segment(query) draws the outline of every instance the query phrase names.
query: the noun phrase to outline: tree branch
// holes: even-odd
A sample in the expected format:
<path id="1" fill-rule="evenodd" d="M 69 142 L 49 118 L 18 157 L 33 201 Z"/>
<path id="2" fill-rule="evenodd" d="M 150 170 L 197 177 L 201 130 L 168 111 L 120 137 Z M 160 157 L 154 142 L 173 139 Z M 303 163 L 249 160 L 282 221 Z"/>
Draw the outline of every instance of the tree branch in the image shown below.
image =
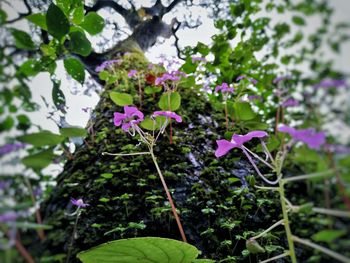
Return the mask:
<path id="1" fill-rule="evenodd" d="M 172 29 L 172 33 L 175 38 L 175 42 L 174 44 L 177 51 L 177 55 L 179 59 L 184 60 L 186 59 L 181 56 L 181 51 L 179 45 L 179 39 L 177 35 L 176 34 L 177 30 L 180 28 L 181 24 L 181 23 L 176 20 L 177 24 Z"/>
<path id="2" fill-rule="evenodd" d="M 169 12 L 178 4 L 184 0 L 175 0 L 169 4 L 170 5 L 165 8 L 165 12 L 164 14 Z"/>
<path id="3" fill-rule="evenodd" d="M 29 15 L 32 14 L 32 10 L 28 2 L 28 0 L 23 0 L 25 5 L 27 9 L 27 12 L 25 13 L 20 13 L 19 11 L 18 15 L 20 15 L 16 18 L 11 20 L 9 20 L 4 23 L 8 24 L 16 22 Z"/>

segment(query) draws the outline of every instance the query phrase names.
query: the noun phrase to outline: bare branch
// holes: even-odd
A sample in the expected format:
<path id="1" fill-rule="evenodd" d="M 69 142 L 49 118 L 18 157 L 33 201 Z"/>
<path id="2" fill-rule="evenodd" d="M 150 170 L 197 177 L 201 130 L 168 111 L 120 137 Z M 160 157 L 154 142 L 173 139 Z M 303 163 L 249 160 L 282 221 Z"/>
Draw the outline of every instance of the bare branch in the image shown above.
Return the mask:
<path id="1" fill-rule="evenodd" d="M 178 4 L 184 0 L 175 0 L 169 4 L 170 5 L 166 7 L 165 10 L 164 14 L 169 12 Z"/>
<path id="2" fill-rule="evenodd" d="M 24 0 L 24 3 L 27 9 L 27 12 L 25 13 L 18 13 L 18 17 L 14 19 L 6 21 L 5 23 L 8 24 L 16 22 L 29 15 L 32 14 L 32 10 L 30 4 L 29 6 L 28 0 Z"/>
<path id="3" fill-rule="evenodd" d="M 185 60 L 185 58 L 181 56 L 181 50 L 179 46 L 179 39 L 177 35 L 176 34 L 176 33 L 180 27 L 181 25 L 181 23 L 176 20 L 176 24 L 175 27 L 172 28 L 172 32 L 174 37 L 175 37 L 175 42 L 174 44 L 177 51 L 177 55 L 179 59 L 184 60 Z"/>

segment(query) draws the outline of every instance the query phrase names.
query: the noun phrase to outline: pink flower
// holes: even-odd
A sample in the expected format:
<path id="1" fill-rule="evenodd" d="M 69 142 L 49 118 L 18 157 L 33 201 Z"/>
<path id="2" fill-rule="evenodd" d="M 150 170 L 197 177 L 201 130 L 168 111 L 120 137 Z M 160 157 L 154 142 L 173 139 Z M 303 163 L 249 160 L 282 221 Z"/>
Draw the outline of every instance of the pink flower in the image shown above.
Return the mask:
<path id="1" fill-rule="evenodd" d="M 294 128 L 285 125 L 281 125 L 278 129 L 280 132 L 287 133 L 295 140 L 297 141 L 301 141 L 307 144 L 309 148 L 314 149 L 320 149 L 320 148 L 326 141 L 325 137 L 326 137 L 324 132 L 316 132 L 313 128 L 297 130 Z"/>
<path id="2" fill-rule="evenodd" d="M 224 139 L 222 140 L 218 140 L 216 141 L 218 146 L 217 150 L 215 151 L 215 155 L 216 157 L 220 157 L 226 155 L 231 149 L 236 148 L 241 148 L 245 142 L 249 141 L 254 138 L 262 138 L 268 136 L 267 132 L 261 131 L 252 131 L 245 135 L 240 135 L 234 134 L 232 137 L 231 141 L 228 141 Z"/>
<path id="3" fill-rule="evenodd" d="M 139 123 L 144 120 L 144 114 L 135 107 L 131 106 L 124 106 L 124 113 L 115 112 L 114 115 L 114 126 L 118 126 L 122 125 L 122 129 L 127 132 L 128 131 L 130 127 Z"/>
<path id="4" fill-rule="evenodd" d="M 137 70 L 133 69 L 129 71 L 127 75 L 129 78 L 132 78 L 136 76 L 138 72 Z"/>
<path id="5" fill-rule="evenodd" d="M 299 105 L 299 102 L 296 100 L 292 98 L 289 98 L 282 103 L 282 107 L 286 108 L 289 107 L 294 107 Z"/>
<path id="6" fill-rule="evenodd" d="M 241 75 L 237 77 L 236 80 L 237 81 L 239 81 L 243 79 L 247 79 L 254 85 L 256 85 L 258 81 L 251 77 L 248 77 L 244 75 Z"/>
<path id="7" fill-rule="evenodd" d="M 84 203 L 83 199 L 77 199 L 71 198 L 71 203 L 79 208 L 83 207 L 84 208 L 88 206 L 90 205 L 86 203 Z"/>
<path id="8" fill-rule="evenodd" d="M 96 73 L 97 72 L 100 72 L 104 70 L 112 65 L 116 63 L 119 64 L 123 61 L 120 59 L 116 59 L 118 60 L 109 60 L 105 61 L 100 65 L 95 68 Z"/>
<path id="9" fill-rule="evenodd" d="M 171 111 L 155 111 L 152 115 L 153 117 L 160 116 L 164 116 L 168 118 L 171 118 L 176 120 L 176 122 L 182 122 L 182 120 L 181 116 L 180 116 L 175 113 Z"/>

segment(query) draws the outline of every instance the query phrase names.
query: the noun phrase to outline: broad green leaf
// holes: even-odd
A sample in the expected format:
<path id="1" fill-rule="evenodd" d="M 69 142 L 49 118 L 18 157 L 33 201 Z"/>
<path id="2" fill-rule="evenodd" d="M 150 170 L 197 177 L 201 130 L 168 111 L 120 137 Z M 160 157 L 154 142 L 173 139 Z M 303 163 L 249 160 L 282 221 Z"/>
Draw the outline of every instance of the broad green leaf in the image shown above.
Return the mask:
<path id="1" fill-rule="evenodd" d="M 68 20 L 66 16 L 63 12 L 59 7 L 52 3 L 51 3 L 48 9 L 46 16 L 46 21 L 47 29 L 50 35 L 51 35 L 57 39 L 60 40 L 66 35 L 69 33 L 70 25 Z"/>
<path id="2" fill-rule="evenodd" d="M 78 54 L 83 56 L 87 56 L 91 53 L 92 49 L 90 41 L 86 38 L 85 34 L 79 31 L 74 31 L 76 32 L 72 32 L 68 35 L 70 36 L 69 49 L 70 49 L 72 53 Z"/>
<path id="3" fill-rule="evenodd" d="M 235 116 L 240 120 L 251 120 L 255 118 L 256 116 L 255 112 L 252 110 L 251 105 L 247 102 L 235 102 L 234 106 L 235 110 Z"/>
<path id="4" fill-rule="evenodd" d="M 131 95 L 126 93 L 121 93 L 112 91 L 110 94 L 109 93 L 111 99 L 116 105 L 121 106 L 132 105 L 133 103 L 133 99 Z"/>
<path id="5" fill-rule="evenodd" d="M 52 97 L 54 103 L 57 108 L 59 109 L 64 108 L 61 106 L 65 106 L 66 101 L 65 98 L 64 94 L 60 88 L 61 81 L 56 81 L 54 80 L 53 82 Z"/>
<path id="6" fill-rule="evenodd" d="M 83 22 L 80 25 L 83 29 L 87 31 L 90 35 L 95 35 L 99 33 L 103 30 L 104 26 L 104 21 L 102 17 L 100 16 L 95 12 L 89 12 L 85 17 Z"/>
<path id="7" fill-rule="evenodd" d="M 101 245 L 86 251 L 81 252 L 76 256 L 84 263 L 133 263 L 137 262 L 142 263 L 154 262 L 169 263 L 190 263 L 194 261 L 200 252 L 193 246 L 186 243 L 171 239 L 151 237 L 144 237 L 142 238 L 134 238 L 117 240 L 107 243 Z"/>
<path id="8" fill-rule="evenodd" d="M 0 121 L 0 132 L 7 131 L 11 130 L 11 129 L 14 125 L 14 121 L 12 117 L 11 116 L 7 116 L 1 123 Z"/>
<path id="9" fill-rule="evenodd" d="M 69 75 L 73 77 L 72 78 L 78 81 L 79 83 L 84 84 L 85 76 L 85 72 L 83 64 L 77 59 L 75 58 L 68 58 L 64 60 L 64 66 Z"/>
<path id="10" fill-rule="evenodd" d="M 140 124 L 141 127 L 148 130 L 152 131 L 155 130 L 159 130 L 161 127 L 166 121 L 166 117 L 162 116 L 157 116 L 155 119 L 147 118 L 144 119 Z"/>
<path id="11" fill-rule="evenodd" d="M 52 149 L 50 149 L 34 154 L 30 155 L 22 159 L 22 163 L 26 166 L 31 168 L 35 170 L 39 170 L 44 168 L 48 166 L 53 160 L 53 159 L 57 156 L 53 154 Z"/>
<path id="12" fill-rule="evenodd" d="M 144 89 L 145 94 L 149 94 L 148 95 L 160 92 L 162 89 L 162 87 L 152 86 L 149 86 L 145 87 L 145 91 Z"/>
<path id="13" fill-rule="evenodd" d="M 40 27 L 41 29 L 46 30 L 47 30 L 46 19 L 46 15 L 42 13 L 35 13 L 37 14 L 32 14 L 28 16 L 26 16 L 26 19 L 36 25 Z"/>
<path id="14" fill-rule="evenodd" d="M 0 25 L 4 24 L 6 22 L 7 16 L 6 12 L 4 10 L 0 9 Z"/>
<path id="15" fill-rule="evenodd" d="M 346 230 L 322 230 L 312 236 L 312 238 L 314 241 L 321 242 L 325 242 L 330 243 L 346 234 Z"/>
<path id="16" fill-rule="evenodd" d="M 295 24 L 300 26 L 304 26 L 306 23 L 304 19 L 305 18 L 303 18 L 299 16 L 293 16 L 292 19 L 293 23 L 295 23 Z"/>
<path id="17" fill-rule="evenodd" d="M 25 32 L 21 30 L 13 29 L 11 29 L 11 32 L 13 36 L 15 39 L 15 44 L 17 48 L 22 49 L 31 50 L 35 50 L 36 48 L 34 43 L 32 40 L 31 36 Z"/>
<path id="18" fill-rule="evenodd" d="M 179 93 L 177 92 L 167 92 L 162 94 L 158 104 L 159 108 L 165 111 L 175 111 L 180 107 L 181 103 L 181 97 Z"/>
<path id="19" fill-rule="evenodd" d="M 88 134 L 87 133 L 86 129 L 77 127 L 70 127 L 68 128 L 60 128 L 60 134 L 65 137 L 84 137 Z"/>
<path id="20" fill-rule="evenodd" d="M 42 68 L 40 61 L 36 59 L 29 59 L 20 66 L 19 71 L 21 72 L 28 77 L 37 75 L 41 70 Z"/>
<path id="21" fill-rule="evenodd" d="M 38 147 L 45 146 L 55 146 L 60 143 L 66 138 L 60 135 L 56 134 L 55 134 L 49 131 L 44 130 L 39 132 L 30 134 L 24 135 L 17 137 L 17 141 L 18 140 L 25 143 L 31 144 Z"/>

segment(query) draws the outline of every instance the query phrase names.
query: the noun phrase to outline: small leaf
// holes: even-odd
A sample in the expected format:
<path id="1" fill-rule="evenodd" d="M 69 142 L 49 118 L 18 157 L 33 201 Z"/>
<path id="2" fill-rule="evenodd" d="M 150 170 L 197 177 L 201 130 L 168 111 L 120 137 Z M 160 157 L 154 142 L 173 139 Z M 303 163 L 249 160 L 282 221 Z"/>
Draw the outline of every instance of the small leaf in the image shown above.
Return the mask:
<path id="1" fill-rule="evenodd" d="M 110 94 L 109 93 L 111 99 L 116 105 L 121 106 L 132 105 L 133 101 L 133 99 L 131 95 L 126 93 L 121 93 L 112 91 Z"/>
<path id="2" fill-rule="evenodd" d="M 89 12 L 85 17 L 83 22 L 80 26 L 85 30 L 91 35 L 95 35 L 99 33 L 103 30 L 104 26 L 104 21 L 102 17 L 100 16 L 95 12 Z"/>
<path id="3" fill-rule="evenodd" d="M 17 228 L 24 229 L 42 229 L 47 230 L 52 229 L 52 226 L 50 225 L 39 224 L 35 223 L 27 222 L 14 222 L 14 224 Z"/>
<path id="4" fill-rule="evenodd" d="M 46 19 L 46 15 L 42 13 L 35 13 L 37 14 L 32 14 L 28 16 L 25 17 L 26 19 L 42 29 L 47 31 Z"/>
<path id="5" fill-rule="evenodd" d="M 292 19 L 293 23 L 300 26 L 304 26 L 306 23 L 304 19 L 305 18 L 303 18 L 299 16 L 293 16 Z"/>
<path id="6" fill-rule="evenodd" d="M 14 125 L 14 121 L 12 117 L 11 116 L 7 116 L 5 120 L 3 120 L 0 124 L 0 132 L 7 131 L 11 130 L 11 129 Z"/>
<path id="7" fill-rule="evenodd" d="M 85 76 L 85 72 L 83 64 L 78 59 L 74 58 L 68 58 L 64 60 L 64 66 L 69 75 L 73 77 L 72 78 L 76 80 L 83 85 L 84 84 Z"/>
<path id="8" fill-rule="evenodd" d="M 138 238 L 122 239 L 106 243 L 98 246 L 86 251 L 81 252 L 76 256 L 84 263 L 107 262 L 120 263 L 148 262 L 175 263 L 190 263 L 194 261 L 200 252 L 193 246 L 186 243 L 171 239 L 151 237 L 145 237 L 143 238 Z"/>
<path id="9" fill-rule="evenodd" d="M 44 130 L 39 132 L 30 134 L 24 135 L 17 137 L 17 141 L 18 140 L 25 143 L 31 144 L 38 147 L 47 146 L 55 146 L 60 143 L 66 138 L 60 135 L 56 134 L 55 134 L 49 131 Z"/>
<path id="10" fill-rule="evenodd" d="M 21 72 L 28 77 L 37 75 L 41 70 L 42 69 L 40 61 L 35 59 L 29 59 L 20 66 L 19 71 Z"/>
<path id="11" fill-rule="evenodd" d="M 70 127 L 68 128 L 60 128 L 60 134 L 65 137 L 85 137 L 87 135 L 87 131 L 83 128 L 75 127 Z"/>
<path id="12" fill-rule="evenodd" d="M 237 118 L 240 120 L 251 120 L 255 118 L 256 116 L 255 112 L 252 110 L 251 105 L 247 102 L 235 102 L 235 104 L 234 105 L 236 118 Z"/>
<path id="13" fill-rule="evenodd" d="M 13 29 L 11 29 L 12 36 L 15 38 L 15 44 L 17 48 L 22 49 L 31 50 L 35 50 L 36 48 L 34 43 L 32 40 L 31 36 L 25 32 L 21 30 Z"/>
<path id="14" fill-rule="evenodd" d="M 102 173 L 100 176 L 106 179 L 111 179 L 113 176 L 113 174 L 111 173 Z"/>
<path id="15" fill-rule="evenodd" d="M 72 18 L 72 22 L 77 25 L 81 24 L 83 22 L 84 18 L 84 7 L 82 6 L 78 6 L 80 7 L 75 8 L 73 12 Z"/>
<path id="16" fill-rule="evenodd" d="M 314 241 L 321 242 L 325 242 L 330 243 L 346 234 L 346 230 L 322 230 L 312 236 L 312 238 Z"/>
<path id="17" fill-rule="evenodd" d="M 31 168 L 35 170 L 40 170 L 48 166 L 53 160 L 56 155 L 53 154 L 52 149 L 50 149 L 34 154 L 30 155 L 22 159 L 22 163 L 26 166 Z"/>
<path id="18" fill-rule="evenodd" d="M 72 52 L 73 53 L 78 54 L 83 56 L 87 56 L 91 53 L 92 49 L 90 41 L 86 38 L 85 34 L 79 31 L 74 31 L 76 32 L 72 32 L 68 35 L 70 36 L 69 48 Z"/>
<path id="19" fill-rule="evenodd" d="M 140 124 L 141 127 L 148 130 L 152 131 L 155 130 L 159 130 L 161 127 L 166 121 L 166 117 L 164 116 L 157 116 L 154 120 L 150 118 L 145 118 Z"/>
<path id="20" fill-rule="evenodd" d="M 167 92 L 162 94 L 158 104 L 159 108 L 165 111 L 175 111 L 180 107 L 181 103 L 181 97 L 179 93 L 177 92 Z"/>
<path id="21" fill-rule="evenodd" d="M 66 102 L 64 94 L 60 88 L 60 81 L 53 81 L 52 98 L 55 105 L 58 109 L 60 109 L 64 107 Z"/>
<path id="22" fill-rule="evenodd" d="M 4 10 L 0 9 L 0 25 L 4 24 L 6 22 L 7 16 L 6 12 Z"/>
<path id="23" fill-rule="evenodd" d="M 48 9 L 46 16 L 46 23 L 49 34 L 56 38 L 56 39 L 61 40 L 65 35 L 69 33 L 70 26 L 69 22 L 67 18 L 63 12 L 59 7 L 52 3 L 51 3 Z"/>

